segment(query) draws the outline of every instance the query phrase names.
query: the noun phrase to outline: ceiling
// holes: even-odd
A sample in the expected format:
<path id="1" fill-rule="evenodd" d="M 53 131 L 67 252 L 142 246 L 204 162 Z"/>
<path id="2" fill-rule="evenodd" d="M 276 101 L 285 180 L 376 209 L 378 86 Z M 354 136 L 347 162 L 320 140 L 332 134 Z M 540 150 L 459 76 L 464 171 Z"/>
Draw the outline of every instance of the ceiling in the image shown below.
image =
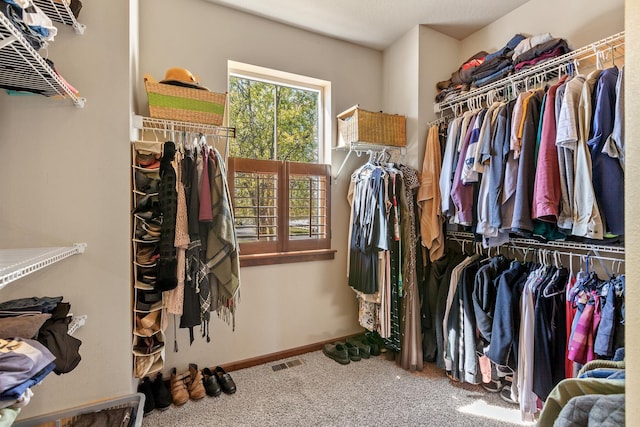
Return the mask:
<path id="1" fill-rule="evenodd" d="M 424 24 L 435 30 L 460 40 L 529 1 L 527 0 L 266 0 L 206 0 L 213 3 L 225 6 L 317 33 L 376 49 L 383 50 L 412 28 L 419 24 Z"/>

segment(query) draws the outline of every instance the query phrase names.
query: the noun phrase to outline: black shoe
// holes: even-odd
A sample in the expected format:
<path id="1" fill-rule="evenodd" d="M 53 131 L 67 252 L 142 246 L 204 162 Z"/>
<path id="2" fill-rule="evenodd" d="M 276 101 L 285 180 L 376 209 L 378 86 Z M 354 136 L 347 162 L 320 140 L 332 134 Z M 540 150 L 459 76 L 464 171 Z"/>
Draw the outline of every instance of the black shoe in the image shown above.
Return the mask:
<path id="1" fill-rule="evenodd" d="M 370 354 L 374 356 L 379 356 L 381 353 L 381 347 L 379 343 L 373 338 L 367 335 L 362 337 L 362 342 L 367 344 L 370 348 Z"/>
<path id="2" fill-rule="evenodd" d="M 361 360 L 361 356 L 358 347 L 350 343 L 346 342 L 347 343 L 339 343 L 346 347 L 349 355 L 350 360 L 356 362 L 354 361 L 359 361 Z"/>
<path id="3" fill-rule="evenodd" d="M 222 392 L 221 386 L 217 380 L 215 374 L 207 367 L 202 370 L 203 380 L 203 384 L 205 388 L 206 394 L 209 396 L 219 396 Z"/>
<path id="4" fill-rule="evenodd" d="M 236 392 L 236 386 L 233 380 L 229 374 L 221 367 L 217 366 L 214 371 L 217 380 L 223 392 L 227 394 L 232 394 Z"/>
<path id="5" fill-rule="evenodd" d="M 153 391 L 156 409 L 161 410 L 165 410 L 171 406 L 172 400 L 170 392 L 165 383 L 162 376 L 162 373 L 158 372 L 153 383 Z"/>
<path id="6" fill-rule="evenodd" d="M 143 410 L 143 414 L 147 415 L 152 412 L 156 407 L 154 396 L 153 389 L 151 381 L 149 377 L 145 376 L 142 381 L 138 386 L 137 391 L 144 394 L 145 398 Z"/>
<path id="7" fill-rule="evenodd" d="M 503 387 L 503 386 L 502 382 L 498 381 L 492 380 L 490 382 L 486 383 L 482 383 L 482 387 L 487 391 L 492 393 L 496 393 L 501 391 Z"/>
<path id="8" fill-rule="evenodd" d="M 341 364 L 350 364 L 350 359 L 349 354 L 347 348 L 343 345 L 339 343 L 332 344 L 328 343 L 323 346 L 323 353 L 328 357 L 332 359 Z"/>
<path id="9" fill-rule="evenodd" d="M 505 385 L 500 392 L 500 397 L 505 401 L 512 404 L 516 405 L 519 403 L 515 401 L 514 401 L 511 396 L 511 385 Z"/>
<path id="10" fill-rule="evenodd" d="M 360 356 L 365 359 L 369 359 L 371 354 L 371 346 L 363 339 L 366 337 L 350 337 L 346 339 L 346 343 L 356 346 L 359 350 Z"/>

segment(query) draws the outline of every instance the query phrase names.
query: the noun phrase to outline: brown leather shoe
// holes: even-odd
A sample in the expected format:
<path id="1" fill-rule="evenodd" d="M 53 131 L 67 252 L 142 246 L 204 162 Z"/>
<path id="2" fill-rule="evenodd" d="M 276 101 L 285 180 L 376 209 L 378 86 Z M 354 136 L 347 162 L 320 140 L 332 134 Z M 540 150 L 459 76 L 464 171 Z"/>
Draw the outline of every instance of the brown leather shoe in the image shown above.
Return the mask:
<path id="1" fill-rule="evenodd" d="M 174 405 L 180 406 L 186 403 L 189 399 L 189 394 L 186 382 L 189 378 L 189 372 L 178 374 L 176 372 L 176 368 L 172 368 L 171 373 L 170 384 L 172 400 Z"/>
<path id="2" fill-rule="evenodd" d="M 201 372 L 196 364 L 191 363 L 189 366 L 189 376 L 188 387 L 189 397 L 193 400 L 197 400 L 201 399 L 206 396 L 206 391 L 203 384 L 203 378 Z"/>

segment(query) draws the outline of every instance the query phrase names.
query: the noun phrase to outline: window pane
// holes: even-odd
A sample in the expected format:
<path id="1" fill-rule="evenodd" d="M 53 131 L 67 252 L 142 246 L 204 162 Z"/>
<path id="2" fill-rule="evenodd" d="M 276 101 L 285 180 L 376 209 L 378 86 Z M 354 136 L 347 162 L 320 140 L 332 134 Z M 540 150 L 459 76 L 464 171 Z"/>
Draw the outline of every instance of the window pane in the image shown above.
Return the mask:
<path id="1" fill-rule="evenodd" d="M 319 93 L 314 91 L 298 89 L 279 85 L 277 92 L 277 125 L 278 159 L 282 160 L 314 163 L 318 163 L 318 105 Z"/>
<path id="2" fill-rule="evenodd" d="M 234 204 L 235 226 L 239 242 L 264 241 L 276 241 L 278 225 L 277 221 L 278 209 L 277 187 L 278 183 L 277 174 L 256 172 L 236 172 L 234 178 Z"/>
<path id="3" fill-rule="evenodd" d="M 236 138 L 231 143 L 230 156 L 245 158 L 271 160 L 280 160 L 319 163 L 319 131 L 320 91 L 303 89 L 236 76 L 230 76 L 229 85 L 230 125 L 236 128 Z"/>
<path id="4" fill-rule="evenodd" d="M 236 138 L 231 140 L 230 149 L 230 155 L 234 157 L 269 160 L 274 159 L 275 152 L 274 139 L 275 107 L 275 85 L 270 83 L 230 76 L 229 87 L 229 99 L 231 126 L 236 128 Z"/>
<path id="5" fill-rule="evenodd" d="M 324 239 L 328 237 L 326 196 L 327 186 L 327 178 L 324 176 L 319 176 L 297 175 L 291 174 L 289 178 L 289 237 L 291 240 L 302 239 Z"/>

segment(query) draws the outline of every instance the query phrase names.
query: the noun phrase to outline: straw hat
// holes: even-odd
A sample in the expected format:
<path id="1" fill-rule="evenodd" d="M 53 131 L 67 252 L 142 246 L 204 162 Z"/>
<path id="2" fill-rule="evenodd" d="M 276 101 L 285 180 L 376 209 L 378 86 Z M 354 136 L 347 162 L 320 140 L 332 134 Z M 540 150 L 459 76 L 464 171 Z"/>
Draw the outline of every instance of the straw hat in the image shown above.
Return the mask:
<path id="1" fill-rule="evenodd" d="M 175 67 L 167 70 L 165 74 L 165 78 L 159 83 L 169 84 L 197 89 L 205 90 L 209 90 L 207 87 L 201 86 L 197 78 L 188 70 L 184 68 L 179 67 Z"/>

